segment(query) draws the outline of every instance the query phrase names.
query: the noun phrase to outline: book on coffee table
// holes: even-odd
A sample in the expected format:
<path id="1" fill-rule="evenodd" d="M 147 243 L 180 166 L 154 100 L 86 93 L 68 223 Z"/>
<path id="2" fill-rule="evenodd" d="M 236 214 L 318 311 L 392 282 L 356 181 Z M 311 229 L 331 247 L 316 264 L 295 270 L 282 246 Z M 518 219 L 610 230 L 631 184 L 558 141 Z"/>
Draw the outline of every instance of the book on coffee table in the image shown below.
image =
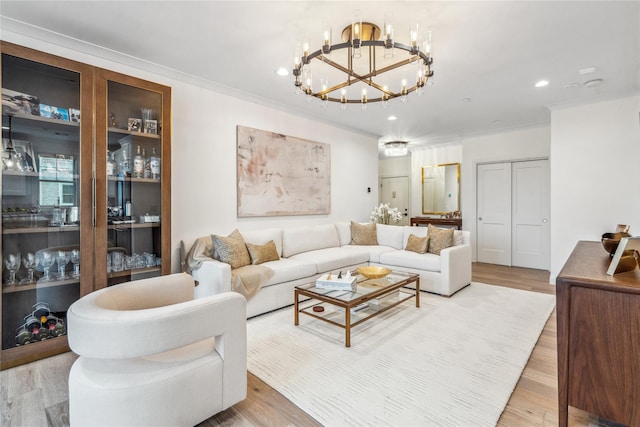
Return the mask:
<path id="1" fill-rule="evenodd" d="M 356 291 L 356 284 L 357 276 L 350 276 L 348 277 L 344 276 L 340 278 L 335 274 L 324 274 L 316 280 L 316 287 L 320 289 L 326 289 L 343 290 Z"/>

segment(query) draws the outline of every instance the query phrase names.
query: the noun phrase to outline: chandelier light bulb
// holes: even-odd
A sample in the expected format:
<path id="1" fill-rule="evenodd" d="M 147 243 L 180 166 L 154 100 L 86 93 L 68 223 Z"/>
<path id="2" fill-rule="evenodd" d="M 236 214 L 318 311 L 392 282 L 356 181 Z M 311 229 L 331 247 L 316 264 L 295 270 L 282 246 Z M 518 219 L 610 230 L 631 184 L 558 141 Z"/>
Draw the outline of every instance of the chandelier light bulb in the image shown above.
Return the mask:
<path id="1" fill-rule="evenodd" d="M 417 48 L 418 34 L 418 28 L 419 28 L 417 24 L 414 25 L 410 27 L 410 38 L 411 46 L 415 48 L 416 46 Z"/>
<path id="2" fill-rule="evenodd" d="M 309 51 L 310 47 L 309 41 L 307 41 L 305 40 L 303 44 L 303 57 L 307 57 L 309 55 Z"/>

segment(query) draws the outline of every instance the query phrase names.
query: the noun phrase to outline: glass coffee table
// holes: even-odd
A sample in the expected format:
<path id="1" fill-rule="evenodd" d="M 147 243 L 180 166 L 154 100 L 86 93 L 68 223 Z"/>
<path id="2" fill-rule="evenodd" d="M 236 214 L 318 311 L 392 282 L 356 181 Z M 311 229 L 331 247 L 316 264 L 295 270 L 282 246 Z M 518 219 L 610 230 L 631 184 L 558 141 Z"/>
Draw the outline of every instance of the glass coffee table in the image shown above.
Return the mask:
<path id="1" fill-rule="evenodd" d="M 356 326 L 394 307 L 411 298 L 415 298 L 416 307 L 420 307 L 420 275 L 400 272 L 393 272 L 383 278 L 377 279 L 368 279 L 361 275 L 357 275 L 357 285 L 355 291 L 347 290 L 317 289 L 315 281 L 295 287 L 294 312 L 294 324 L 299 326 L 299 312 L 345 329 L 345 347 L 351 347 L 351 328 Z M 311 298 L 301 308 L 300 297 Z M 404 287 L 415 282 L 415 290 Z"/>

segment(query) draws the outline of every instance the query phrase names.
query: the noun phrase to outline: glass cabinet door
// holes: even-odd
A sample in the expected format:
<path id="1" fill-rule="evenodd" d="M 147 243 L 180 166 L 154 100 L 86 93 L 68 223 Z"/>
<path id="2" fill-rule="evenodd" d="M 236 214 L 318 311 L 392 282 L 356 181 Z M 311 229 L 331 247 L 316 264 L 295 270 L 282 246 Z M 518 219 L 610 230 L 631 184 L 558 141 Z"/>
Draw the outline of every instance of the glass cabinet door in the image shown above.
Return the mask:
<path id="1" fill-rule="evenodd" d="M 2 60 L 2 248 L 2 367 L 6 368 L 30 358 L 34 359 L 68 350 L 66 339 L 66 312 L 71 303 L 91 290 L 93 271 L 92 194 L 91 175 L 93 151 L 92 140 L 92 69 L 88 66 L 2 42 Z"/>
<path id="2" fill-rule="evenodd" d="M 168 171 L 170 166 L 168 109 L 170 104 L 170 88 L 104 70 L 98 70 L 96 82 L 97 110 L 97 201 L 96 206 L 99 227 L 96 240 L 97 272 L 97 287 L 146 278 L 168 273 L 170 269 L 169 218 L 170 201 Z"/>

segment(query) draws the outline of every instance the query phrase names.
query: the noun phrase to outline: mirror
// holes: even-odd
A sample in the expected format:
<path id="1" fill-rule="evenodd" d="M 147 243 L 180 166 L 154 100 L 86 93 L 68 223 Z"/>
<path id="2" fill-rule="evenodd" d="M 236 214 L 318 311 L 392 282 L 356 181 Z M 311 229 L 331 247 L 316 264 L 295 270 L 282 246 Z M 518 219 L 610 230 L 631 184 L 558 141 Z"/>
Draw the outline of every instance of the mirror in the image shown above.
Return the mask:
<path id="1" fill-rule="evenodd" d="M 446 213 L 460 210 L 460 163 L 450 163 L 452 164 L 430 165 L 422 168 L 422 214 L 437 214 L 441 215 Z"/>

